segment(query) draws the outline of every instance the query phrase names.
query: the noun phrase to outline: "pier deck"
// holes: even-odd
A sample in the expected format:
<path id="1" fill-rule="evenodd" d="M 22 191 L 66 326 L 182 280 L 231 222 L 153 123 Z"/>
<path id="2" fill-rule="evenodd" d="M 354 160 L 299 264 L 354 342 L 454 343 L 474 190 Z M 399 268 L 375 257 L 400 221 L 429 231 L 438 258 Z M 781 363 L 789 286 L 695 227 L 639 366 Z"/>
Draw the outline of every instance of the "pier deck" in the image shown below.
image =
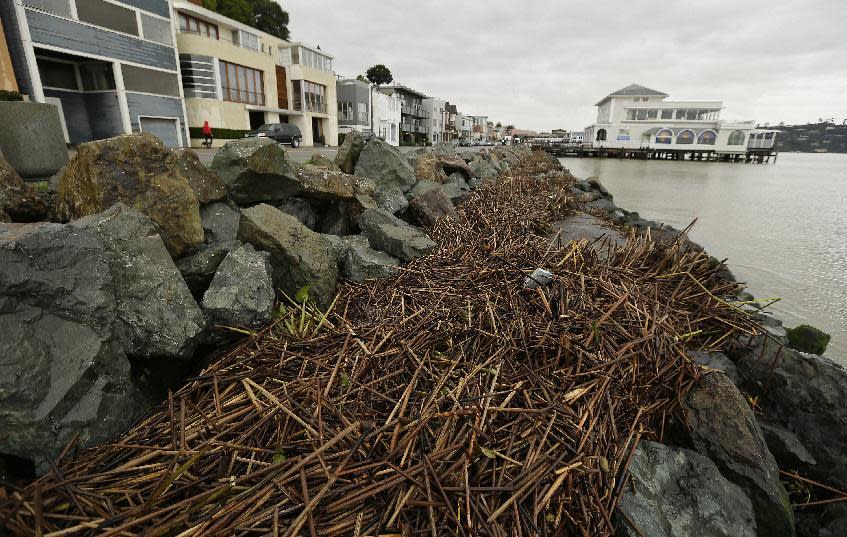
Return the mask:
<path id="1" fill-rule="evenodd" d="M 533 145 L 533 149 L 542 149 L 555 156 L 560 157 L 591 158 L 622 158 L 645 160 L 683 160 L 729 162 L 764 163 L 776 162 L 778 153 L 771 148 L 756 149 L 748 148 L 744 151 L 736 152 L 723 152 L 699 149 L 694 150 L 680 149 L 634 148 L 599 148 L 582 145 Z"/>

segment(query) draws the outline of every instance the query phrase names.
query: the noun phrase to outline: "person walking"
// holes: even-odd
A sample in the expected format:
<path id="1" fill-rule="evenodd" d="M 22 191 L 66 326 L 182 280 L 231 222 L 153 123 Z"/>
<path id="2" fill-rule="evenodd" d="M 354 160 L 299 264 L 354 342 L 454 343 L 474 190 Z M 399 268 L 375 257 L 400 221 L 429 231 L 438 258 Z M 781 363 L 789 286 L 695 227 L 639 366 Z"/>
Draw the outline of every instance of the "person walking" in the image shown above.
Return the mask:
<path id="1" fill-rule="evenodd" d="M 204 121 L 204 124 L 202 128 L 202 133 L 204 137 L 204 141 L 202 145 L 205 147 L 210 148 L 212 147 L 213 136 L 212 135 L 212 129 L 208 121 Z"/>

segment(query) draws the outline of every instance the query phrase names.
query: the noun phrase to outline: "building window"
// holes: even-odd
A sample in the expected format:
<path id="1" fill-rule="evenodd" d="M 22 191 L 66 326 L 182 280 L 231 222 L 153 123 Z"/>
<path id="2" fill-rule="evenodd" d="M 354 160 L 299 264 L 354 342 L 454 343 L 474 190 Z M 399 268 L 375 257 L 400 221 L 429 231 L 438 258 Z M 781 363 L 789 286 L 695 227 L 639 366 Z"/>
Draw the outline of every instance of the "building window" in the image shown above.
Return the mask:
<path id="1" fill-rule="evenodd" d="M 111 64 L 100 62 L 94 62 L 90 63 L 84 63 L 80 64 L 80 73 L 84 91 L 95 91 L 112 90 L 116 89 L 113 68 Z"/>
<path id="2" fill-rule="evenodd" d="M 69 0 L 23 0 L 22 4 L 69 18 L 71 17 L 70 4 Z"/>
<path id="3" fill-rule="evenodd" d="M 302 47 L 293 47 L 291 55 L 292 63 L 299 64 L 315 69 L 327 72 L 332 72 L 332 59 L 316 51 Z"/>
<path id="4" fill-rule="evenodd" d="M 605 129 L 599 129 L 597 132 L 596 140 L 599 141 L 606 141 L 607 133 Z"/>
<path id="5" fill-rule="evenodd" d="M 697 143 L 703 145 L 715 145 L 716 141 L 716 133 L 710 130 L 706 130 L 699 134 Z"/>
<path id="6" fill-rule="evenodd" d="M 219 30 L 217 25 L 210 23 L 183 13 L 179 13 L 179 30 L 183 33 L 193 33 L 216 39 L 219 39 Z"/>
<path id="7" fill-rule="evenodd" d="M 685 120 L 686 116 L 686 111 L 683 109 L 677 109 L 676 112 L 676 119 L 679 120 Z"/>
<path id="8" fill-rule="evenodd" d="M 303 101 L 306 112 L 327 113 L 326 102 L 326 86 L 307 81 L 292 81 L 298 83 L 297 88 L 302 87 Z M 299 94 L 298 89 L 295 89 L 295 100 Z M 295 110 L 299 110 L 297 107 Z"/>
<path id="9" fill-rule="evenodd" d="M 357 105 L 358 119 L 359 123 L 364 124 L 368 123 L 368 116 L 367 103 L 358 102 Z"/>
<path id="10" fill-rule="evenodd" d="M 185 97 L 208 98 L 217 98 L 216 83 L 213 61 L 212 57 L 187 54 L 179 54 L 181 76 Z"/>
<path id="11" fill-rule="evenodd" d="M 77 14 L 80 21 L 89 23 L 94 25 L 124 33 L 135 35 L 139 35 L 136 14 L 134 10 L 129 9 L 101 0 L 76 0 Z"/>
<path id="12" fill-rule="evenodd" d="M 179 88 L 177 74 L 159 71 L 127 65 L 122 65 L 122 71 L 125 89 L 131 91 L 156 94 L 179 97 Z"/>
<path id="13" fill-rule="evenodd" d="M 254 34 L 239 30 L 232 30 L 232 42 L 242 47 L 257 51 L 260 50 L 259 37 Z"/>
<path id="14" fill-rule="evenodd" d="M 353 107 L 351 102 L 346 102 L 338 101 L 338 119 L 341 121 L 346 121 L 351 122 L 354 120 Z"/>
<path id="15" fill-rule="evenodd" d="M 74 64 L 50 60 L 39 57 L 36 59 L 42 85 L 46 88 L 55 88 L 62 89 L 79 90 Z"/>
<path id="16" fill-rule="evenodd" d="M 662 129 L 656 133 L 655 142 L 658 144 L 671 144 L 672 142 L 673 132 L 669 129 Z"/>
<path id="17" fill-rule="evenodd" d="M 298 111 L 302 111 L 302 81 L 298 80 L 293 80 L 292 82 L 293 100 L 292 104 L 293 110 Z"/>
<path id="18" fill-rule="evenodd" d="M 662 109 L 661 112 L 661 119 L 666 120 L 674 119 L 673 118 L 673 109 Z"/>
<path id="19" fill-rule="evenodd" d="M 263 75 L 262 71 L 223 61 L 220 61 L 220 77 L 223 96 L 223 100 L 248 104 L 265 105 L 264 96 Z"/>
<path id="20" fill-rule="evenodd" d="M 172 38 L 170 22 L 166 20 L 153 17 L 144 14 L 140 14 L 144 38 L 168 46 L 172 46 Z"/>
<path id="21" fill-rule="evenodd" d="M 745 133 L 740 130 L 734 130 L 729 136 L 728 141 L 728 145 L 743 145 L 745 141 Z"/>
<path id="22" fill-rule="evenodd" d="M 693 131 L 687 129 L 680 131 L 677 135 L 676 144 L 693 144 L 695 137 Z"/>

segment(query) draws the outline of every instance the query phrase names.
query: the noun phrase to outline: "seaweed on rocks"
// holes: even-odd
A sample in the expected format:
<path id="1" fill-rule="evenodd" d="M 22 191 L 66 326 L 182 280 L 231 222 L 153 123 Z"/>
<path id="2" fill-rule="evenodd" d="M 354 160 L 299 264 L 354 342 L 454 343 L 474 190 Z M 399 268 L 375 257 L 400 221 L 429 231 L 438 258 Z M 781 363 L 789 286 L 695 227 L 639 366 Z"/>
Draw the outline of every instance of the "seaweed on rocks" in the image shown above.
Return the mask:
<path id="1" fill-rule="evenodd" d="M 748 316 L 720 297 L 736 290 L 736 284 L 722 279 L 707 255 L 676 243 L 658 244 L 634 233 L 624 245 L 607 242 L 603 256 L 587 241 L 550 244 L 551 223 L 576 212 L 572 177 L 539 154 L 531 154 L 471 194 L 454 215 L 439 219 L 429 231 L 438 248 L 381 279 L 343 285 L 329 310 L 320 312 L 298 297 L 278 310 L 275 322 L 222 353 L 164 403 L 111 443 L 76 454 L 69 447 L 51 472 L 22 488 L 0 487 L 0 524 L 16 535 L 302 535 L 612 535 L 614 510 L 625 485 L 626 468 L 640 439 L 661 439 L 665 419 L 679 411 L 680 399 L 699 374 L 699 366 L 686 357 L 686 348 L 718 350 L 741 334 L 756 332 Z M 521 282 L 538 267 L 551 273 L 551 282 L 527 290 Z"/>

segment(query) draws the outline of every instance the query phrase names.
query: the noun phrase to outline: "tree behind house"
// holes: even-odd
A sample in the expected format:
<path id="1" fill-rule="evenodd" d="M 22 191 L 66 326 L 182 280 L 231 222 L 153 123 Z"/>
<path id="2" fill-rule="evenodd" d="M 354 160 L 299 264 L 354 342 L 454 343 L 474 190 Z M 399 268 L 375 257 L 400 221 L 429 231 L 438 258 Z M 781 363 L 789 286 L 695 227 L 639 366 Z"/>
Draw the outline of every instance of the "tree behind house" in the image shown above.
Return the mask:
<path id="1" fill-rule="evenodd" d="M 289 14 L 285 11 L 274 0 L 203 0 L 203 6 L 222 15 L 257 29 L 285 40 L 289 40 L 290 34 L 288 27 L 289 21 Z"/>

